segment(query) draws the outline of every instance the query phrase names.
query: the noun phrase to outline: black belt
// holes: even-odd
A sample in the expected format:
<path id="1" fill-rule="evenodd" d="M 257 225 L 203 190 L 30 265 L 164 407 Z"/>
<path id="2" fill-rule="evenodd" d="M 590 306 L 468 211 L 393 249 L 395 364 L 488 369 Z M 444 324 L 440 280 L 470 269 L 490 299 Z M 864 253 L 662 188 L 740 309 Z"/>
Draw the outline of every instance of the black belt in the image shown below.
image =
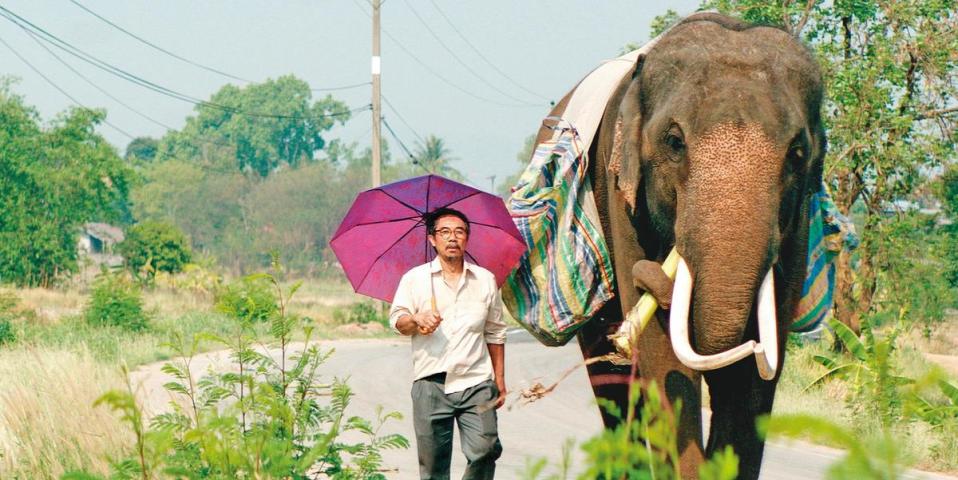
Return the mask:
<path id="1" fill-rule="evenodd" d="M 419 380 L 423 380 L 432 382 L 441 383 L 445 383 L 446 377 L 446 372 L 440 372 L 420 378 Z"/>

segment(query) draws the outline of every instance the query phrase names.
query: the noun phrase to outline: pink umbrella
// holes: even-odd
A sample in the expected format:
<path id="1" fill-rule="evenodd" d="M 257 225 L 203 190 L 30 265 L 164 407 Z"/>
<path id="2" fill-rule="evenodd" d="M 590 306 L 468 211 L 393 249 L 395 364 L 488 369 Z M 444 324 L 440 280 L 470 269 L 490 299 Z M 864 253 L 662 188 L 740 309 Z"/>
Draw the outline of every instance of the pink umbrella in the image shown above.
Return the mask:
<path id="1" fill-rule="evenodd" d="M 405 272 L 434 258 L 436 253 L 428 241 L 423 216 L 441 207 L 453 208 L 465 214 L 471 223 L 466 259 L 491 271 L 495 276 L 499 285 L 503 283 L 526 249 L 526 245 L 510 216 L 501 198 L 436 175 L 426 175 L 367 190 L 359 194 L 331 240 L 330 244 L 355 291 L 371 297 L 391 302 L 400 279 Z"/>

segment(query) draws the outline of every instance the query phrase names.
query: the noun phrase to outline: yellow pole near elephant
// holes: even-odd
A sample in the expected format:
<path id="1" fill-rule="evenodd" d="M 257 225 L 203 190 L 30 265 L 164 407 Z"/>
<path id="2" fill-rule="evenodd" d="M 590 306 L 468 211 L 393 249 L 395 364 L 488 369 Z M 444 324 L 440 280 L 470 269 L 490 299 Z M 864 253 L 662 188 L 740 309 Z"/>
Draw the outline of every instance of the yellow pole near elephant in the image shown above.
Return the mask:
<path id="1" fill-rule="evenodd" d="M 657 300 L 651 293 L 645 292 L 636 304 L 630 311 L 616 333 L 609 337 L 613 343 L 620 357 L 616 363 L 631 363 L 633 352 L 638 350 L 638 338 L 658 308 Z M 674 280 L 680 256 L 674 246 L 663 263 L 662 268 L 664 272 L 670 279 Z"/>

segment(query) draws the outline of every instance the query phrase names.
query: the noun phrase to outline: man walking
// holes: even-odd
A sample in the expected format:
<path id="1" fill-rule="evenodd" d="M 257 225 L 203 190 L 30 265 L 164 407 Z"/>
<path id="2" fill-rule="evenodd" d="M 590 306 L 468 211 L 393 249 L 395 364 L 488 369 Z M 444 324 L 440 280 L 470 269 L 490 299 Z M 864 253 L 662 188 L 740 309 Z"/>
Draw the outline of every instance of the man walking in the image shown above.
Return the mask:
<path id="1" fill-rule="evenodd" d="M 503 405 L 506 393 L 504 378 L 505 334 L 506 326 L 502 319 L 501 302 L 494 275 L 487 270 L 464 260 L 470 229 L 469 221 L 463 213 L 453 209 L 441 208 L 427 215 L 426 224 L 429 243 L 436 249 L 437 257 L 431 262 L 413 268 L 402 277 L 393 301 L 389 319 L 391 326 L 401 334 L 412 336 L 414 382 L 412 387 L 413 413 L 421 480 L 449 479 L 452 450 L 453 423 L 458 423 L 462 448 L 468 463 L 463 479 L 494 479 L 495 462 L 503 450 L 498 437 L 496 409 Z"/>

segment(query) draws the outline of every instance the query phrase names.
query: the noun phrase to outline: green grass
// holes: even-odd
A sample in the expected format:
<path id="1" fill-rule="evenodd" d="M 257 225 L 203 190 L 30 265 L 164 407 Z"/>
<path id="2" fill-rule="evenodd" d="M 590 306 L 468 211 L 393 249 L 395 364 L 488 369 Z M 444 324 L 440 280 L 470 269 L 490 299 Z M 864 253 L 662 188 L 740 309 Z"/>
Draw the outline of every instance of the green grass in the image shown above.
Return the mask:
<path id="1" fill-rule="evenodd" d="M 865 442 L 879 442 L 883 434 L 880 418 L 867 412 L 857 412 L 851 400 L 854 387 L 849 380 L 833 379 L 811 388 L 805 388 L 826 372 L 826 368 L 813 360 L 814 355 L 836 356 L 830 349 L 832 339 L 826 338 L 819 342 L 798 346 L 790 346 L 782 376 L 777 389 L 773 415 L 810 414 L 825 418 L 841 427 L 854 432 Z M 947 424 L 943 426 L 933 426 L 911 417 L 906 412 L 902 419 L 894 423 L 889 432 L 895 440 L 900 456 L 915 468 L 926 470 L 955 473 L 958 469 L 958 424 Z M 935 368 L 921 353 L 925 346 L 918 343 L 915 336 L 904 335 L 899 341 L 898 348 L 892 353 L 892 360 L 899 375 L 919 380 Z M 952 374 L 950 381 L 957 385 L 956 377 Z M 828 444 L 833 447 L 842 447 L 837 444 Z"/>
<path id="2" fill-rule="evenodd" d="M 4 289 L 8 294 L 13 293 L 19 300 L 11 325 L 17 338 L 17 344 L 75 352 L 87 352 L 100 362 L 116 365 L 122 362 L 131 367 L 142 364 L 168 359 L 172 352 L 165 344 L 173 340 L 175 333 L 186 339 L 197 333 L 227 334 L 233 330 L 235 321 L 214 310 L 212 296 L 186 290 L 159 286 L 144 291 L 144 303 L 149 326 L 145 331 L 135 332 L 107 325 L 93 326 L 84 321 L 83 310 L 88 303 L 89 293 L 83 289 Z M 311 319 L 316 327 L 316 336 L 322 340 L 346 337 L 386 337 L 394 335 L 387 330 L 343 329 L 337 310 L 347 312 L 355 302 L 366 301 L 365 297 L 355 294 L 347 283 L 340 279 L 306 280 L 288 308 L 291 312 Z M 255 331 L 259 339 L 267 340 L 267 324 L 257 324 Z M 200 344 L 200 351 L 223 348 L 218 344 L 207 341 Z"/>

